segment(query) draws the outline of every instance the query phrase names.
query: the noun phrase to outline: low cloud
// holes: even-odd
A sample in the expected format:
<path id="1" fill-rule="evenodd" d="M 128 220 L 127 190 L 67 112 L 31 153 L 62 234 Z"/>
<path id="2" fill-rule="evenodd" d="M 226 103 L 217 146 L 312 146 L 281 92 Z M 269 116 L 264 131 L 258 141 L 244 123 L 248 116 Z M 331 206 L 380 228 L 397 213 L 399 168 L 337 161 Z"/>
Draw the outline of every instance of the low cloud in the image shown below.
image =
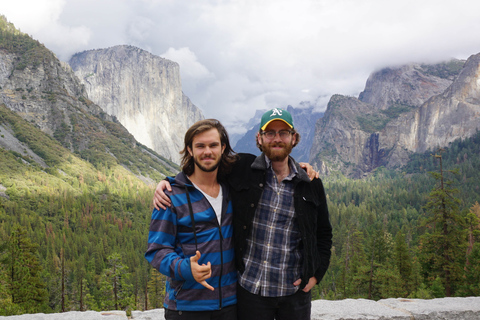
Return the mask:
<path id="1" fill-rule="evenodd" d="M 309 101 L 320 110 L 325 108 L 331 94 L 359 95 L 370 73 L 383 67 L 415 62 L 436 62 L 453 58 L 465 58 L 480 51 L 480 2 L 468 0 L 404 0 L 400 1 L 366 0 L 329 1 L 325 0 L 265 0 L 188 1 L 158 0 L 0 0 L 0 7 L 7 19 L 42 42 L 64 61 L 76 51 L 108 47 L 121 44 L 131 44 L 179 63 L 184 91 L 206 116 L 220 119 L 230 131 L 241 132 L 243 123 L 253 116 L 256 110 L 274 107 L 301 106 L 300 102 Z"/>

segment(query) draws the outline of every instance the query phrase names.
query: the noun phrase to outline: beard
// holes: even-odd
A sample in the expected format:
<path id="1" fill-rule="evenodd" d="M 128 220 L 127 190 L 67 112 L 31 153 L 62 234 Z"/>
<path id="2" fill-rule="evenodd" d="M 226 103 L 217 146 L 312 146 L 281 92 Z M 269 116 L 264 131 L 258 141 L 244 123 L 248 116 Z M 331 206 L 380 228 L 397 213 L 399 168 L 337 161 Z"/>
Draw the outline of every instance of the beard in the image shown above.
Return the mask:
<path id="1" fill-rule="evenodd" d="M 291 142 L 289 143 L 277 142 L 274 142 L 270 143 L 266 143 L 262 144 L 262 147 L 263 151 L 268 158 L 272 161 L 283 161 L 291 152 L 293 148 L 293 146 Z M 275 147 L 282 147 L 282 149 L 272 149 Z"/>
<path id="2" fill-rule="evenodd" d="M 217 161 L 210 166 L 209 167 L 205 166 L 201 163 L 197 157 L 193 157 L 193 160 L 197 167 L 201 170 L 205 172 L 212 172 L 217 169 L 220 164 L 221 158 L 217 159 Z M 211 159 L 215 159 L 212 157 L 205 157 L 201 159 L 203 159 L 207 158 Z"/>

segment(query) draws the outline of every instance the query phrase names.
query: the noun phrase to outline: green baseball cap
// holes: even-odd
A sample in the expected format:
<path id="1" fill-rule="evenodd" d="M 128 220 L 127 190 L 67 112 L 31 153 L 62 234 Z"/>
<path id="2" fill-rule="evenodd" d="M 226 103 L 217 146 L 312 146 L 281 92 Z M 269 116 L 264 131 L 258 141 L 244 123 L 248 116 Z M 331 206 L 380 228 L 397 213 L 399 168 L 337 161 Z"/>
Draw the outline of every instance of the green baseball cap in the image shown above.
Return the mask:
<path id="1" fill-rule="evenodd" d="M 261 117 L 260 129 L 263 130 L 267 127 L 269 123 L 275 120 L 279 120 L 283 121 L 293 129 L 294 128 L 293 124 L 293 120 L 291 114 L 287 111 L 283 109 L 277 108 L 273 108 L 275 109 L 270 110 L 263 114 L 262 119 Z"/>

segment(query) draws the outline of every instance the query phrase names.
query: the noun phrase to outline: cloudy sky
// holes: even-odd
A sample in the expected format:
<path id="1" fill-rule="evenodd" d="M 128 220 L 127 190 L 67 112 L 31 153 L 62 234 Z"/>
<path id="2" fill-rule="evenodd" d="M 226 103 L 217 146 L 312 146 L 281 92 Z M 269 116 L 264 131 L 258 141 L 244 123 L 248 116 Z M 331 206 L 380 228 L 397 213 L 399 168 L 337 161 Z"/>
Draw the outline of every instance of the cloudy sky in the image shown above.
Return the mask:
<path id="1" fill-rule="evenodd" d="M 55 0 L 0 0 L 0 12 L 18 28 L 41 42 L 65 62 L 73 53 L 90 49 L 105 48 L 121 44 L 130 44 L 179 63 L 181 70 L 183 90 L 206 116 L 220 119 L 232 133 L 242 132 L 241 125 L 253 116 L 256 110 L 275 107 L 298 106 L 303 101 L 309 101 L 322 112 L 332 94 L 339 94 L 357 96 L 363 89 L 369 74 L 379 68 L 413 62 L 436 62 L 454 57 L 463 59 L 480 52 L 480 1 L 474 0 Z"/>

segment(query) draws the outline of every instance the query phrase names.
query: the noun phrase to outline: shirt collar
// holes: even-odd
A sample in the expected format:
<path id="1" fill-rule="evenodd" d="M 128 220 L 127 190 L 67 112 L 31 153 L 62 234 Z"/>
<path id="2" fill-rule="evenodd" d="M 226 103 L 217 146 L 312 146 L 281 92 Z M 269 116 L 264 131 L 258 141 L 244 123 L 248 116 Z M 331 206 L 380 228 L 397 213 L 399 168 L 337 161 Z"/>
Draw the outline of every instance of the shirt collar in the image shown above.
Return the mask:
<path id="1" fill-rule="evenodd" d="M 289 164 L 291 171 L 292 175 L 292 179 L 295 177 L 303 181 L 309 182 L 311 181 L 306 173 L 306 171 L 300 168 L 299 164 L 290 156 L 289 157 Z M 251 166 L 252 170 L 253 169 L 265 170 L 271 166 L 271 162 L 268 158 L 263 152 L 262 154 L 255 159 Z"/>
<path id="2" fill-rule="evenodd" d="M 284 178 L 284 180 L 293 180 L 293 179 L 298 173 L 298 171 L 294 164 L 294 162 L 293 160 L 289 155 L 288 159 L 288 163 L 290 170 L 290 171 L 289 175 Z M 265 159 L 266 167 L 267 169 L 271 169 L 271 161 L 265 154 Z"/>

